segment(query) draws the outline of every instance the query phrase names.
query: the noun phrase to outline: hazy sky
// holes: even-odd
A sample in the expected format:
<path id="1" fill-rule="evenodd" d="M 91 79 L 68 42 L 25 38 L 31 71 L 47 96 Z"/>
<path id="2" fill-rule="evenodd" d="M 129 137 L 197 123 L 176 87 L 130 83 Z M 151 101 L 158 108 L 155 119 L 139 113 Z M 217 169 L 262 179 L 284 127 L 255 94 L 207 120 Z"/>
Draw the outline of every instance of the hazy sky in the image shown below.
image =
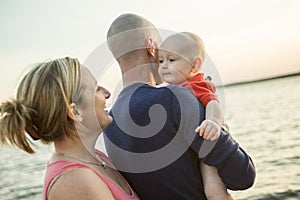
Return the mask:
<path id="1" fill-rule="evenodd" d="M 182 1 L 158 0 L 145 1 L 137 0 L 118 1 L 84 0 L 53 0 L 49 1 L 35 0 L 0 0 L 0 99 L 5 98 L 12 95 L 19 77 L 28 65 L 51 58 L 67 56 L 77 57 L 83 62 L 92 51 L 99 45 L 104 43 L 107 30 L 111 22 L 120 14 L 128 12 L 139 14 L 150 20 L 156 27 L 176 31 L 191 31 L 200 35 L 204 41 L 207 53 L 214 64 L 222 79 L 223 83 L 257 79 L 277 75 L 300 71 L 300 0 L 211 0 L 186 0 Z M 115 81 L 112 75 L 111 82 Z"/>

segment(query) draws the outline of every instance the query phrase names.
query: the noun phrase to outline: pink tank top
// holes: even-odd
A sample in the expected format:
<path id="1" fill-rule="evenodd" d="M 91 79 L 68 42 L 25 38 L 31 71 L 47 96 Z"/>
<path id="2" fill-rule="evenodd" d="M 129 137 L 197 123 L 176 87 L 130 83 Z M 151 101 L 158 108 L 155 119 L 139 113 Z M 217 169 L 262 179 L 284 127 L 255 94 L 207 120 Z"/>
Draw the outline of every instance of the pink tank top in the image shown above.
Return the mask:
<path id="1" fill-rule="evenodd" d="M 59 161 L 48 164 L 47 167 L 44 181 L 43 196 L 43 200 L 47 200 L 47 192 L 50 185 L 53 180 L 65 171 L 72 168 L 86 168 L 91 170 L 107 185 L 111 192 L 113 196 L 116 200 L 139 200 L 138 196 L 136 194 L 125 179 L 124 179 L 130 189 L 131 195 L 127 194 L 122 188 L 113 181 L 110 179 L 104 176 L 92 168 L 88 166 L 81 163 L 67 161 L 61 160 L 63 161 Z M 104 161 L 108 163 L 112 166 L 114 167 L 107 156 L 103 153 L 97 150 L 96 149 L 96 154 Z"/>

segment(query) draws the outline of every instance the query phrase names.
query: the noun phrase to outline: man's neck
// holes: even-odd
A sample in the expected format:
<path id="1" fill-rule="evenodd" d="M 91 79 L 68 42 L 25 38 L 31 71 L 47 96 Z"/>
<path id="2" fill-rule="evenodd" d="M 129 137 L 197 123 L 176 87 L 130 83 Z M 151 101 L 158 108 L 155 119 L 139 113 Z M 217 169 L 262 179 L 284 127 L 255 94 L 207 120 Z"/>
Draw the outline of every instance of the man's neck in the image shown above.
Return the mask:
<path id="1" fill-rule="evenodd" d="M 150 64 L 144 64 L 144 65 L 132 67 L 122 67 L 122 71 L 123 87 L 124 88 L 135 83 L 143 83 L 155 86 L 156 84 L 155 80 L 153 76 Z"/>

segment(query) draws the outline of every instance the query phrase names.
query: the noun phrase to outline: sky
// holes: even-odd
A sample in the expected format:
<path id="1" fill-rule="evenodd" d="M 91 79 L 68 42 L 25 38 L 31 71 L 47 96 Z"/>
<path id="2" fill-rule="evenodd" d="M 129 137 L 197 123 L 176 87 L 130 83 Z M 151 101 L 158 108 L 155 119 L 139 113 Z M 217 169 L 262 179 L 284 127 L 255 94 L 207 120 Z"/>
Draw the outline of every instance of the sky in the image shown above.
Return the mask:
<path id="1" fill-rule="evenodd" d="M 83 63 L 94 49 L 105 42 L 106 33 L 112 21 L 122 13 L 133 13 L 143 16 L 154 24 L 157 28 L 175 31 L 190 31 L 199 35 L 205 43 L 208 62 L 212 62 L 223 84 L 236 82 L 253 80 L 291 73 L 300 72 L 300 0 L 210 0 L 171 0 L 154 0 L 150 1 L 134 0 L 120 1 L 112 0 L 108 1 L 94 0 L 53 0 L 49 1 L 37 0 L 0 0 L 0 101 L 13 95 L 18 82 L 21 76 L 31 64 L 49 59 L 66 56 L 77 57 Z M 105 75 L 104 85 L 110 89 L 119 79 L 120 75 L 117 66 Z"/>

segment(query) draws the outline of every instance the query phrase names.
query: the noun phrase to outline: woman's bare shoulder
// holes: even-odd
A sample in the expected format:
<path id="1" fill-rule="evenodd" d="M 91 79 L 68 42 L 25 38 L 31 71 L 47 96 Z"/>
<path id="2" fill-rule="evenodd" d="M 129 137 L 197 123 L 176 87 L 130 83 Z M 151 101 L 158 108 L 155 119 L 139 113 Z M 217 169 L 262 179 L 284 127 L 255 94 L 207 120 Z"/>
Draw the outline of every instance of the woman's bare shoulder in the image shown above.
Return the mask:
<path id="1" fill-rule="evenodd" d="M 87 168 L 73 168 L 68 170 L 67 170 L 57 178 L 50 189 L 48 193 L 48 200 L 61 199 L 70 199 L 74 200 L 85 199 L 114 199 L 109 188 L 96 173 L 91 170 Z"/>

